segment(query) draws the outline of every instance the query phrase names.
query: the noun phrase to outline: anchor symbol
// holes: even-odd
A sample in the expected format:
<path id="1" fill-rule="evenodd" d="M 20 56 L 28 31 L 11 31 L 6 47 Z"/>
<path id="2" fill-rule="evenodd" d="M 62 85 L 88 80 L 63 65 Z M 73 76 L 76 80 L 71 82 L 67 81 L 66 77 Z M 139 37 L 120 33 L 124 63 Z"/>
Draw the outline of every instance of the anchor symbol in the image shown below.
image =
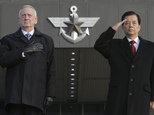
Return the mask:
<path id="1" fill-rule="evenodd" d="M 79 19 L 77 12 L 76 14 L 77 8 L 76 6 L 72 6 L 70 9 L 72 13 L 71 15 L 70 13 L 70 19 L 69 17 L 70 21 L 68 22 L 63 22 L 67 25 L 68 25 L 69 28 L 66 35 L 66 31 L 61 28 L 60 29 L 60 33 L 58 34 L 62 34 L 65 39 L 72 43 L 76 43 L 82 40 L 86 35 L 86 34 L 89 35 L 89 31 L 88 27 L 83 33 L 80 27 L 80 25 L 81 25 L 85 22 L 80 22 L 78 21 Z M 70 35 L 72 36 L 69 36 Z"/>
<path id="2" fill-rule="evenodd" d="M 60 27 L 59 35 L 63 34 L 61 35 L 68 41 L 72 43 L 76 43 L 84 39 L 86 35 L 90 35 L 89 32 L 89 28 L 87 27 L 93 27 L 96 22 L 97 22 L 99 18 L 95 17 L 97 18 L 79 18 L 78 14 L 75 12 L 77 12 L 77 8 L 76 6 L 72 6 L 70 9 L 70 11 L 73 13 L 71 13 L 69 18 L 52 18 L 50 17 L 48 18 L 55 27 Z M 86 27 L 85 31 L 83 32 L 81 29 L 81 27 Z M 66 32 L 62 27 L 67 27 L 68 29 Z"/>

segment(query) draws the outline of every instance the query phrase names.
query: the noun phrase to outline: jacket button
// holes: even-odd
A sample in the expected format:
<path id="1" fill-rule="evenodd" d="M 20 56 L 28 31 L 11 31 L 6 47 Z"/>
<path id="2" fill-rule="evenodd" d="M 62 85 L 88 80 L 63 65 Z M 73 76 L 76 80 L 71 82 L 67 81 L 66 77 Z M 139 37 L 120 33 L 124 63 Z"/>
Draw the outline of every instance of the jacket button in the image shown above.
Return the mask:
<path id="1" fill-rule="evenodd" d="M 129 96 L 132 96 L 132 93 L 130 91 Z"/>
<path id="2" fill-rule="evenodd" d="M 136 66 L 134 65 L 130 66 L 133 68 Z"/>
<path id="3" fill-rule="evenodd" d="M 129 80 L 132 82 L 135 80 L 132 78 Z"/>

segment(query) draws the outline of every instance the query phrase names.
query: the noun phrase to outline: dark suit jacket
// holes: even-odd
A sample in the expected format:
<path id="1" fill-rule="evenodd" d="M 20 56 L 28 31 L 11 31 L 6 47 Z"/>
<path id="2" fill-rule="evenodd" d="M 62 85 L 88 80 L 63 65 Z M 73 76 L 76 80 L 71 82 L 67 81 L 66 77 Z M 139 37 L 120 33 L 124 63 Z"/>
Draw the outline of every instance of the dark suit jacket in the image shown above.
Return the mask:
<path id="1" fill-rule="evenodd" d="M 30 41 L 28 41 L 26 37 L 22 34 L 21 29 L 14 33 L 6 36 L 1 39 L 0 54 L 0 65 L 7 68 L 6 77 L 6 109 L 7 111 L 10 103 L 19 104 L 25 104 L 33 106 L 43 110 L 43 102 L 45 97 L 50 96 L 55 97 L 56 83 L 56 77 L 54 49 L 54 44 L 52 38 L 40 32 L 35 28 L 35 32 Z M 43 51 L 39 52 L 36 52 L 30 55 L 25 58 L 22 57 L 22 52 L 26 46 L 33 42 L 39 43 L 43 44 Z"/>
<path id="2" fill-rule="evenodd" d="M 126 37 L 123 39 L 113 39 L 113 37 L 115 33 L 115 31 L 110 27 L 108 30 L 101 34 L 99 38 L 96 42 L 94 48 L 99 52 L 106 58 L 108 59 L 110 66 L 111 70 L 111 74 L 109 86 L 109 90 L 108 94 L 106 107 L 105 111 L 105 115 L 149 115 L 149 110 L 150 100 L 154 100 L 154 43 L 151 42 L 143 39 L 139 36 L 140 42 L 140 43 L 137 51 L 134 58 L 133 56 L 130 45 Z"/>

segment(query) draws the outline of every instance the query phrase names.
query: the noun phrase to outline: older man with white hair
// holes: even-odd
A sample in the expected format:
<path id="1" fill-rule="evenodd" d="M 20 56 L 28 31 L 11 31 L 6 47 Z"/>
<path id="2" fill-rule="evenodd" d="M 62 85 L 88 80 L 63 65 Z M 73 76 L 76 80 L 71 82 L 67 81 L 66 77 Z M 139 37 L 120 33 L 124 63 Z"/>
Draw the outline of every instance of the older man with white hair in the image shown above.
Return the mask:
<path id="1" fill-rule="evenodd" d="M 38 21 L 37 12 L 32 6 L 28 5 L 24 5 L 20 11 L 19 10 L 19 15 L 18 19 L 19 21 L 20 27 L 18 31 L 12 34 L 4 36 L 0 41 L 1 45 L 0 50 L 0 66 L 7 68 L 6 75 L 6 93 L 5 108 L 9 115 L 42 115 L 44 108 L 52 103 L 55 96 L 56 82 L 56 71 L 55 64 L 54 47 L 54 43 L 52 38 L 42 33 L 34 27 Z"/>

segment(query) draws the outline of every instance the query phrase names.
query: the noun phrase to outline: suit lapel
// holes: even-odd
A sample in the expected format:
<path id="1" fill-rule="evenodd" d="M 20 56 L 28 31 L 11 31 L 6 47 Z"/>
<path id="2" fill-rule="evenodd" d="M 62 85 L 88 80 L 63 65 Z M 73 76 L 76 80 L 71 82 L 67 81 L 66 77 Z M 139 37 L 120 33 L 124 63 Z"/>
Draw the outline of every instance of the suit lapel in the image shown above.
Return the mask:
<path id="1" fill-rule="evenodd" d="M 133 58 L 133 53 L 132 53 L 130 45 L 126 37 L 125 38 L 121 40 L 120 45 L 121 48 L 125 54 L 126 55 L 131 59 Z"/>
<path id="2" fill-rule="evenodd" d="M 40 37 L 41 36 L 41 32 L 35 28 L 34 27 L 35 31 L 34 34 L 29 41 L 23 34 L 21 30 L 21 28 L 18 28 L 20 29 L 16 32 L 15 33 L 15 37 L 19 38 L 20 39 L 27 44 L 27 43 L 31 43 L 30 42 L 35 40 L 35 36 L 39 36 Z"/>
<path id="3" fill-rule="evenodd" d="M 139 59 L 142 54 L 144 50 L 145 48 L 146 50 L 145 45 L 146 45 L 144 41 L 141 37 L 139 37 L 140 41 L 140 43 L 138 47 L 138 49 L 135 55 L 134 60 L 134 61 L 138 59 L 138 57 Z"/>
<path id="4" fill-rule="evenodd" d="M 15 33 L 15 37 L 16 37 L 20 39 L 26 43 L 28 43 L 28 39 L 24 36 L 21 30 L 21 28 L 18 28 L 20 29 L 16 32 Z"/>
<path id="5" fill-rule="evenodd" d="M 123 39 L 122 40 L 120 43 L 120 46 L 123 51 L 124 51 L 125 55 L 129 57 L 131 60 L 136 61 L 138 59 L 139 59 L 143 52 L 145 48 L 145 44 L 146 45 L 144 41 L 141 37 L 139 37 L 140 41 L 140 43 L 138 47 L 138 49 L 134 57 L 133 54 L 134 53 L 132 53 L 130 45 L 126 37 Z"/>
<path id="6" fill-rule="evenodd" d="M 39 40 L 38 37 L 41 38 L 41 34 L 42 35 L 40 31 L 35 28 L 34 27 L 35 31 L 34 34 L 31 38 L 30 41 L 35 41 Z"/>

